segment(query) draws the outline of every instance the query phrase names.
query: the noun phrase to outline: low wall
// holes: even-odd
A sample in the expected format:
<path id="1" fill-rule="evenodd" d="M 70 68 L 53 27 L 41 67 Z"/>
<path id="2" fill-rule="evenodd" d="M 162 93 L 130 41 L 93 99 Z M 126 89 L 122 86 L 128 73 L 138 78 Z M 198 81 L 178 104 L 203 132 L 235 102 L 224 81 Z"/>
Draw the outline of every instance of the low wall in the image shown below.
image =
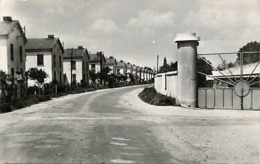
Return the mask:
<path id="1" fill-rule="evenodd" d="M 164 95 L 170 96 L 175 98 L 178 99 L 177 80 L 178 80 L 177 71 L 171 71 L 173 72 L 161 73 L 156 75 L 155 78 L 155 82 L 154 84 L 156 91 Z"/>

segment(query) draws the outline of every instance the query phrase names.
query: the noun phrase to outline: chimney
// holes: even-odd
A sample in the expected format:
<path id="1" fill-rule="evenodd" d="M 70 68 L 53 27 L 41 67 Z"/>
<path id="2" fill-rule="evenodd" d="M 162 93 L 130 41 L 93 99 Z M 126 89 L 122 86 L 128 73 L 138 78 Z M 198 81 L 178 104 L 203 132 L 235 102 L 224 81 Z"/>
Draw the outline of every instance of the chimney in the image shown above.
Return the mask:
<path id="1" fill-rule="evenodd" d="M 4 15 L 3 20 L 7 22 L 12 22 L 12 17 L 10 16 L 5 16 Z"/>
<path id="2" fill-rule="evenodd" d="M 53 39 L 54 39 L 54 35 L 48 35 L 48 38 Z"/>
<path id="3" fill-rule="evenodd" d="M 83 46 L 78 46 L 78 49 L 83 49 Z"/>

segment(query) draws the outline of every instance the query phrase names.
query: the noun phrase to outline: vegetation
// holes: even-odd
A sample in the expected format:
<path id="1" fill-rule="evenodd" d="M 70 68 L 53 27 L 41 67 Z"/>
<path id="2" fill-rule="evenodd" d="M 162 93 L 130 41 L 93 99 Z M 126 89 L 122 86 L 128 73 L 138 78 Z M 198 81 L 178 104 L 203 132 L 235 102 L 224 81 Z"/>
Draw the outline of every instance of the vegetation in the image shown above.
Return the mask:
<path id="1" fill-rule="evenodd" d="M 203 57 L 201 58 L 203 59 L 199 58 L 197 60 L 197 69 L 198 71 L 203 73 L 207 75 L 212 75 L 212 67 L 208 64 L 211 64 L 211 62 L 207 60 Z M 198 87 L 205 87 L 213 85 L 212 82 L 206 81 L 206 76 L 198 73 L 197 75 L 198 81 Z"/>
<path id="2" fill-rule="evenodd" d="M 151 88 L 145 88 L 139 95 L 140 98 L 145 102 L 153 105 L 160 106 L 169 106 L 171 105 L 176 106 L 176 102 L 174 98 L 160 94 L 161 93 L 157 93 L 154 87 L 149 87 Z"/>
<path id="3" fill-rule="evenodd" d="M 247 44 L 239 49 L 239 52 L 243 52 L 256 51 L 260 51 L 260 42 L 258 42 L 254 41 L 254 42 L 247 43 Z M 258 62 L 260 59 L 260 54 L 258 53 L 254 53 L 252 54 L 244 54 L 243 57 L 243 64 L 248 64 Z M 240 63 L 240 56 L 241 55 L 237 54 L 237 62 Z"/>
<path id="4" fill-rule="evenodd" d="M 167 72 L 172 71 L 176 71 L 177 69 L 177 61 L 173 63 L 172 62 L 169 64 L 168 65 L 167 60 L 165 56 L 163 64 L 159 69 L 159 73 Z"/>
<path id="5" fill-rule="evenodd" d="M 46 78 L 48 77 L 47 73 L 41 69 L 34 68 L 30 68 L 28 71 L 28 75 L 29 79 L 33 80 L 37 85 L 39 89 L 39 93 L 41 93 L 43 86 L 44 83 Z M 44 93 L 44 90 L 43 91 Z"/>

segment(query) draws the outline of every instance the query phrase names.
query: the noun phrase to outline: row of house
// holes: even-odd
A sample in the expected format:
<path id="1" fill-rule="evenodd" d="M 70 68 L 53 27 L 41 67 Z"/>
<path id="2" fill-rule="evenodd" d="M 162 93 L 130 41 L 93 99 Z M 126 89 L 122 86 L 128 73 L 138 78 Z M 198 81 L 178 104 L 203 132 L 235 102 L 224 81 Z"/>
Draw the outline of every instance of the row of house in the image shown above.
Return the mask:
<path id="1" fill-rule="evenodd" d="M 18 20 L 13 20 L 12 17 L 6 16 L 0 23 L 0 70 L 12 76 L 14 80 L 30 68 L 38 68 L 43 70 L 49 75 L 45 82 L 48 83 L 55 81 L 61 84 L 75 82 L 88 84 L 90 80 L 90 71 L 95 73 L 102 72 L 106 67 L 110 68 L 110 73 L 126 75 L 133 74 L 137 80 L 146 81 L 153 79 L 153 72 L 151 68 L 145 67 L 140 67 L 121 60 L 116 60 L 113 56 L 105 57 L 103 52 L 91 53 L 84 46 L 78 46 L 77 48 L 65 49 L 59 38 L 49 34 L 46 38 L 27 38 L 25 34 L 25 26 L 23 29 Z M 29 85 L 34 85 L 34 81 L 29 81 Z"/>

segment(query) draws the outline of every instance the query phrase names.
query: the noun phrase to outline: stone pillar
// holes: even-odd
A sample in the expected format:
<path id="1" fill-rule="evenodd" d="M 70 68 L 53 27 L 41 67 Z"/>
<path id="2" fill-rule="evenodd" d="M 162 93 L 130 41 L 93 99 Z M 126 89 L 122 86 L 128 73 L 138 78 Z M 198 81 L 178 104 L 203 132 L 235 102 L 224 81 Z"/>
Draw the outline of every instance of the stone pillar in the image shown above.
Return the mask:
<path id="1" fill-rule="evenodd" d="M 197 107 L 197 47 L 199 43 L 200 38 L 195 35 L 197 34 L 193 33 L 181 33 L 176 35 L 175 42 L 177 43 L 178 73 L 178 81 L 177 79 L 178 90 L 177 92 L 178 94 L 176 98 L 179 105 L 186 107 Z"/>

